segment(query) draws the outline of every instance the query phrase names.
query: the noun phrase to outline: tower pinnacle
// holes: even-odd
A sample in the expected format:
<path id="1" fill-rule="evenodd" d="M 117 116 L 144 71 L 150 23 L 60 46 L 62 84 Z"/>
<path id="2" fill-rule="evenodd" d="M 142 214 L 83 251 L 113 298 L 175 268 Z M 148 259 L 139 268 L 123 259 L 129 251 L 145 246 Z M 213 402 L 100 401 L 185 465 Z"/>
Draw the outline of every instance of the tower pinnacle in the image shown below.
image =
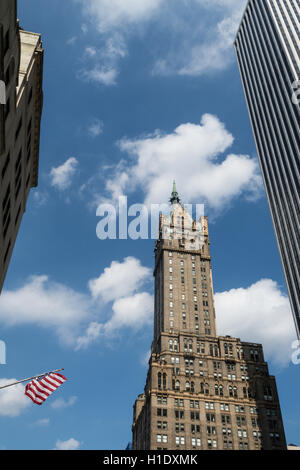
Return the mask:
<path id="1" fill-rule="evenodd" d="M 178 193 L 176 189 L 176 183 L 174 179 L 173 184 L 173 189 L 171 194 L 170 203 L 173 204 L 180 203 L 180 199 Z"/>

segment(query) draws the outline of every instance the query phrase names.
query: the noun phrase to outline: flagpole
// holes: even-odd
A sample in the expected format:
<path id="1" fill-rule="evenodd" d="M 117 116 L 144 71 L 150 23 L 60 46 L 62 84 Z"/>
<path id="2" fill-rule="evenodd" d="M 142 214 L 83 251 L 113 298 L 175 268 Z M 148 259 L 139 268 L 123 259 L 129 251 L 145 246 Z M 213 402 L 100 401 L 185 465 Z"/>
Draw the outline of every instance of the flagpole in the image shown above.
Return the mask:
<path id="1" fill-rule="evenodd" d="M 0 387 L 0 390 L 5 388 L 9 387 L 22 383 L 32 380 L 36 378 L 42 377 L 42 376 L 57 372 L 63 371 L 65 369 L 63 368 L 61 369 L 56 370 L 49 372 L 45 372 L 47 373 L 37 375 L 32 377 L 21 380 L 7 385 L 3 386 Z"/>

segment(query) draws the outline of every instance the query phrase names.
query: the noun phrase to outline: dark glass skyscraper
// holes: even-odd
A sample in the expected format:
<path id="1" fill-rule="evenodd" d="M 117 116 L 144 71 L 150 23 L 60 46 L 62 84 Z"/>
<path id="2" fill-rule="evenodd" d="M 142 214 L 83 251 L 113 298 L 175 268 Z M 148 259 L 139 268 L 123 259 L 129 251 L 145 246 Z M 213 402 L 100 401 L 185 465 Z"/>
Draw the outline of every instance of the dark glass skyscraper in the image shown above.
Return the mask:
<path id="1" fill-rule="evenodd" d="M 300 135 L 299 131 L 300 111 L 300 0 L 250 0 L 248 4 L 239 28 L 235 43 L 236 52 L 261 168 L 272 217 L 288 289 L 298 335 L 300 338 L 300 305 L 299 246 L 300 180 Z"/>

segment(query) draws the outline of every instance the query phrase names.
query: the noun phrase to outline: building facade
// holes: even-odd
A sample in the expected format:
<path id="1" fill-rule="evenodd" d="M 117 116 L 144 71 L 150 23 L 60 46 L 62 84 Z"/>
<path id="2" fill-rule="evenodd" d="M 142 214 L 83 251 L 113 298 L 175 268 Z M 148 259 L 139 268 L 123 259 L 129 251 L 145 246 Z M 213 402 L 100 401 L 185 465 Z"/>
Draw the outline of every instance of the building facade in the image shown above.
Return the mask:
<path id="1" fill-rule="evenodd" d="M 217 336 L 208 228 L 206 216 L 201 218 L 201 223 L 196 223 L 181 205 L 175 187 L 171 198 L 172 208 L 170 217 L 160 216 L 159 238 L 156 243 L 154 276 L 155 282 L 154 334 L 147 378 L 144 393 L 138 396 L 134 406 L 133 427 L 133 449 L 199 450 L 222 449 L 286 449 L 285 437 L 275 379 L 268 371 L 268 366 L 264 359 L 262 345 L 242 342 L 238 338 Z"/>
<path id="2" fill-rule="evenodd" d="M 13 0 L 1 0 L 0 5 L 0 82 L 5 84 L 5 104 L 0 104 L 0 293 L 2 288 L 23 214 L 26 208 L 26 202 L 30 189 L 38 185 L 38 172 L 40 129 L 43 96 L 42 91 L 43 49 L 40 35 L 22 30 L 17 19 L 17 2 Z"/>
<path id="3" fill-rule="evenodd" d="M 300 222 L 299 218 L 300 210 L 300 61 L 300 0 L 249 0 L 235 42 L 235 48 L 259 159 L 286 280 L 297 332 L 300 339 Z"/>

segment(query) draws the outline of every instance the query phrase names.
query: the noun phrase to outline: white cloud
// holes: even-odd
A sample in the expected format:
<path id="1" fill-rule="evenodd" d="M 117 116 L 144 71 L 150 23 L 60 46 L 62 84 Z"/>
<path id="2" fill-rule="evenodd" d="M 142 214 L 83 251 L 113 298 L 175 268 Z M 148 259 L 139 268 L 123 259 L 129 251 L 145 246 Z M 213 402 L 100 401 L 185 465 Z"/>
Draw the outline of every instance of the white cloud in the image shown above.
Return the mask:
<path id="1" fill-rule="evenodd" d="M 142 292 L 128 297 L 121 298 L 115 301 L 112 306 L 113 315 L 107 322 L 103 323 L 92 322 L 88 327 L 84 335 L 77 339 L 77 349 L 84 349 L 97 340 L 101 335 L 110 337 L 123 328 L 130 328 L 133 330 L 138 331 L 143 327 L 152 323 L 153 323 L 153 296 L 146 292 Z"/>
<path id="2" fill-rule="evenodd" d="M 97 25 L 98 30 L 103 33 L 115 28 L 123 28 L 131 24 L 137 23 L 149 19 L 158 9 L 162 2 L 162 0 L 127 0 L 125 3 L 124 0 L 76 0 L 83 4 L 83 10 Z"/>
<path id="3" fill-rule="evenodd" d="M 174 38 L 169 48 L 164 57 L 159 57 L 153 69 L 154 73 L 164 75 L 173 74 L 197 76 L 223 70 L 233 62 L 234 58 L 233 42 L 246 4 L 246 0 L 189 0 L 189 4 L 191 13 L 189 16 L 184 15 L 178 19 L 177 29 L 175 25 Z M 177 18 L 178 12 L 176 12 L 172 15 Z"/>
<path id="4" fill-rule="evenodd" d="M 77 39 L 77 38 L 78 37 L 74 36 L 70 38 L 66 41 L 67 46 L 68 45 L 74 45 Z"/>
<path id="5" fill-rule="evenodd" d="M 95 56 L 97 52 L 95 48 L 96 47 L 86 47 L 85 50 L 85 54 L 90 57 L 94 57 Z"/>
<path id="6" fill-rule="evenodd" d="M 21 384 L 19 384 L 14 386 L 3 389 L 0 392 L 0 416 L 12 417 L 16 417 L 20 415 L 23 411 L 31 405 L 31 402 L 25 394 L 25 387 Z M 13 379 L 0 378 L 0 387 L 12 383 L 17 382 L 17 379 L 11 378 Z"/>
<path id="7" fill-rule="evenodd" d="M 32 194 L 33 199 L 35 207 L 39 208 L 43 206 L 48 202 L 48 198 L 49 196 L 47 192 L 39 191 L 40 190 L 35 190 Z"/>
<path id="8" fill-rule="evenodd" d="M 70 187 L 72 182 L 72 178 L 75 174 L 78 163 L 77 159 L 71 156 L 65 163 L 58 167 L 51 169 L 50 173 L 51 181 L 51 185 L 58 188 L 60 190 L 64 190 Z"/>
<path id="9" fill-rule="evenodd" d="M 80 442 L 73 438 L 71 438 L 65 441 L 58 440 L 56 443 L 56 446 L 54 450 L 75 450 L 79 449 L 80 445 L 81 445 Z"/>
<path id="10" fill-rule="evenodd" d="M 45 276 L 33 276 L 21 287 L 15 290 L 10 291 L 4 290 L 0 298 L 0 322 L 6 326 L 10 327 L 20 325 L 33 324 L 41 327 L 54 329 L 59 337 L 64 343 L 71 344 L 74 340 L 74 336 L 80 325 L 84 320 L 90 316 L 92 309 L 92 303 L 90 298 L 86 295 L 79 293 L 64 285 L 52 282 Z"/>
<path id="11" fill-rule="evenodd" d="M 88 129 L 88 134 L 92 137 L 96 137 L 103 133 L 103 126 L 104 128 L 103 121 L 102 121 L 98 119 L 95 119 L 89 124 Z"/>
<path id="12" fill-rule="evenodd" d="M 201 75 L 222 70 L 229 66 L 234 60 L 233 41 L 247 0 L 186 0 L 182 2 L 175 2 L 171 0 L 129 0 L 125 2 L 121 0 L 74 0 L 82 4 L 84 15 L 96 26 L 102 40 L 117 34 L 121 37 L 124 44 L 134 35 L 141 40 L 141 31 L 145 35 L 151 20 L 151 33 L 155 28 L 155 35 L 159 42 L 159 49 L 153 44 L 152 53 L 156 56 L 153 68 L 155 74 Z M 109 67 L 110 71 L 114 70 L 113 79 L 107 80 L 107 63 L 103 70 L 100 66 L 89 71 L 89 79 L 106 84 L 115 84 L 118 73 L 118 62 L 125 56 L 120 55 L 114 59 L 114 65 Z M 168 34 L 168 42 L 165 39 L 166 30 Z"/>
<path id="13" fill-rule="evenodd" d="M 97 340 L 103 332 L 103 324 L 96 322 L 91 322 L 88 326 L 86 330 L 83 335 L 77 338 L 76 350 L 85 349 Z"/>
<path id="14" fill-rule="evenodd" d="M 215 294 L 215 302 L 218 334 L 225 335 L 229 335 L 240 338 L 244 341 L 262 343 L 265 351 L 266 358 L 277 364 L 282 366 L 287 365 L 291 358 L 292 351 L 291 345 L 295 337 L 295 331 L 288 297 L 282 293 L 276 282 L 270 279 L 263 279 L 246 288 L 239 288 Z"/>
<path id="15" fill-rule="evenodd" d="M 45 427 L 49 425 L 50 423 L 50 419 L 48 418 L 42 418 L 44 419 L 40 419 L 36 421 L 32 424 L 32 426 L 41 427 Z"/>
<path id="16" fill-rule="evenodd" d="M 97 65 L 95 68 L 88 70 L 83 70 L 79 72 L 78 76 L 83 80 L 90 82 L 97 82 L 104 85 L 108 86 L 116 84 L 116 79 L 118 75 L 118 71 L 114 67 L 108 66 L 104 66 L 102 67 Z"/>
<path id="17" fill-rule="evenodd" d="M 144 365 L 142 366 L 147 367 L 149 362 L 149 360 L 151 356 L 151 350 L 148 350 L 142 357 L 140 363 L 141 361 L 141 365 Z"/>
<path id="18" fill-rule="evenodd" d="M 135 330 L 141 329 L 145 325 L 153 323 L 153 296 L 146 292 L 138 293 L 129 297 L 121 298 L 115 301 L 112 308 L 113 310 L 113 316 L 104 326 L 105 333 L 108 334 L 123 327 L 130 327 Z"/>
<path id="19" fill-rule="evenodd" d="M 95 82 L 107 86 L 111 86 L 116 84 L 117 78 L 119 73 L 118 66 L 119 59 L 126 57 L 127 53 L 127 48 L 123 37 L 120 33 L 116 32 L 105 40 L 104 46 L 99 49 L 93 46 L 86 47 L 85 49 L 84 58 L 92 61 L 92 65 L 86 66 L 77 73 L 78 78 L 90 82 Z"/>
<path id="20" fill-rule="evenodd" d="M 223 123 L 216 117 L 206 113 L 202 118 L 200 124 L 187 123 L 179 125 L 172 133 L 168 134 L 158 131 L 151 135 L 134 140 L 124 139 L 119 143 L 120 149 L 131 157 L 132 164 L 119 164 L 116 168 L 115 174 L 106 183 L 106 188 L 112 198 L 141 187 L 145 192 L 145 204 L 163 203 L 168 201 L 170 193 L 172 179 L 176 178 L 177 186 L 184 202 L 201 203 L 206 202 L 211 208 L 219 210 L 225 207 L 233 198 L 243 195 L 254 198 L 259 196 L 262 185 L 257 161 L 246 155 L 229 154 L 224 158 L 223 153 L 232 145 L 234 138 L 226 129 Z"/>
<path id="21" fill-rule="evenodd" d="M 139 292 L 144 284 L 151 278 L 151 270 L 141 265 L 140 261 L 133 257 L 126 257 L 122 263 L 115 261 L 112 262 L 110 267 L 105 268 L 104 273 L 97 278 L 90 281 L 89 286 L 92 296 L 95 300 L 100 298 L 104 303 L 112 302 L 112 316 L 105 322 L 91 322 L 88 326 L 84 334 L 77 339 L 77 349 L 85 348 L 97 340 L 101 335 L 108 336 L 112 336 L 118 331 L 124 328 L 130 328 L 134 330 L 138 330 L 153 321 L 153 296 L 146 292 Z"/>
<path id="22" fill-rule="evenodd" d="M 10 291 L 4 290 L 0 298 L 0 324 L 10 328 L 22 325 L 32 325 L 53 330 L 64 345 L 77 348 L 85 346 L 96 340 L 102 331 L 107 337 L 127 326 L 134 330 L 148 323 L 150 295 L 145 292 L 140 292 L 143 285 L 149 278 L 152 270 L 142 266 L 139 260 L 130 256 L 122 262 L 113 261 L 109 267 L 97 278 L 89 282 L 90 293 L 80 293 L 65 285 L 53 282 L 46 276 L 32 276 L 21 287 Z M 67 402 L 58 401 L 55 406 L 74 404 L 74 396 Z M 108 302 L 113 302 L 112 306 L 107 306 Z M 136 315 L 136 325 L 133 319 Z M 125 306 L 129 309 L 126 313 Z M 100 307 L 100 299 L 103 305 Z"/>
<path id="23" fill-rule="evenodd" d="M 94 279 L 89 282 L 89 287 L 93 297 L 96 298 L 101 296 L 105 303 L 117 299 L 121 297 L 125 297 L 137 291 L 141 286 L 151 275 L 151 270 L 141 265 L 141 261 L 133 257 L 126 257 L 123 262 L 113 261 L 109 267 L 105 268 L 103 273 L 98 278 Z"/>
<path id="24" fill-rule="evenodd" d="M 73 396 L 66 400 L 63 398 L 59 398 L 55 400 L 51 403 L 51 407 L 54 409 L 59 410 L 57 409 L 62 409 L 73 406 L 76 402 L 77 401 L 77 397 L 75 396 Z"/>

